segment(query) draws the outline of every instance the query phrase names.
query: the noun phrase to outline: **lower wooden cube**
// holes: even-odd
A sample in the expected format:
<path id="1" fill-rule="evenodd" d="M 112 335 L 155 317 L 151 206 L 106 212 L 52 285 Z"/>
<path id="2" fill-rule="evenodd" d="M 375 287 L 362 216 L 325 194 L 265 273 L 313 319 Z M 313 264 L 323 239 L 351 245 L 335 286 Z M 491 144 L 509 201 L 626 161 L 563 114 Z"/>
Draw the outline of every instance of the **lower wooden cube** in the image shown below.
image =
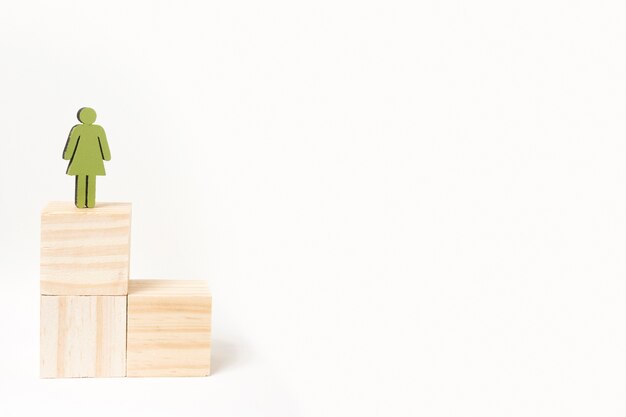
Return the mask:
<path id="1" fill-rule="evenodd" d="M 211 331 L 211 295 L 205 282 L 199 281 L 161 280 L 130 280 L 129 284 L 128 305 L 127 350 L 127 377 L 181 376 L 207 376 L 210 372 Z"/>
<path id="2" fill-rule="evenodd" d="M 40 372 L 42 378 L 83 377 L 124 377 L 126 372 L 126 296 L 41 296 Z"/>

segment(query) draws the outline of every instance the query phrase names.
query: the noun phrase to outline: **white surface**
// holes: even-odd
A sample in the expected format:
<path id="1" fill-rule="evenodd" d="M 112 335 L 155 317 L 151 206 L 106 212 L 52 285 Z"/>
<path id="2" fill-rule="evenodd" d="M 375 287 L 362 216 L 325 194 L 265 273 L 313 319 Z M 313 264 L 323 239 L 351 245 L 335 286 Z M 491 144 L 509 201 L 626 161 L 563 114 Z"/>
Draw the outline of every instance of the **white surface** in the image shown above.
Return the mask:
<path id="1" fill-rule="evenodd" d="M 311 1 L 210 2 L 4 2 L 0 9 L 0 199 L 0 275 L 4 297 L 0 303 L 0 416 L 46 415 L 257 416 L 624 416 L 626 412 L 626 62 L 626 5 L 619 1 L 435 1 L 429 2 Z M 139 278 L 208 278 L 214 294 L 214 375 L 206 379 L 38 380 L 38 215 L 46 200 L 72 199 L 73 183 L 60 156 L 78 107 L 94 106 L 108 135 L 113 157 L 98 185 L 99 201 L 133 201 L 132 275 Z"/>

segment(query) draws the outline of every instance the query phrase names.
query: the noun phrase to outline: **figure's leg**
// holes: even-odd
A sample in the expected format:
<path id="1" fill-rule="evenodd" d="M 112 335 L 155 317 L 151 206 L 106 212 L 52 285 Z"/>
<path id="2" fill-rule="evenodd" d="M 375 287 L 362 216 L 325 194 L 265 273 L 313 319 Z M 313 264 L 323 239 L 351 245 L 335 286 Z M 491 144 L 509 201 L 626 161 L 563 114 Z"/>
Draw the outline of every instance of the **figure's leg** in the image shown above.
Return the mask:
<path id="1" fill-rule="evenodd" d="M 86 176 L 82 175 L 77 175 L 75 185 L 75 203 L 76 207 L 81 208 L 86 207 Z"/>
<path id="2" fill-rule="evenodd" d="M 87 207 L 92 208 L 95 206 L 96 192 L 96 177 L 95 175 L 91 175 L 86 177 L 87 179 L 87 192 L 86 190 L 87 198 Z"/>

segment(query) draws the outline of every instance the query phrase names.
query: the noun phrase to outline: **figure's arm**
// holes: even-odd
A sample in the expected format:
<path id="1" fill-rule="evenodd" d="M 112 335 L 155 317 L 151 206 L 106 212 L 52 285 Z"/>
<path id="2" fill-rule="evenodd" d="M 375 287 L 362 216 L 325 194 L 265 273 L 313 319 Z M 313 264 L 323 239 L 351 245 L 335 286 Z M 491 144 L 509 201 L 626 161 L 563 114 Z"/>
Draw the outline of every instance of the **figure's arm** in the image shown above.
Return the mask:
<path id="1" fill-rule="evenodd" d="M 102 157 L 105 161 L 109 161 L 111 158 L 110 151 L 106 136 L 104 129 L 101 126 L 99 129 L 98 138 Z"/>
<path id="2" fill-rule="evenodd" d="M 76 125 L 71 130 L 66 143 L 63 153 L 63 160 L 70 160 L 74 154 L 77 144 L 79 136 L 79 133 Z"/>

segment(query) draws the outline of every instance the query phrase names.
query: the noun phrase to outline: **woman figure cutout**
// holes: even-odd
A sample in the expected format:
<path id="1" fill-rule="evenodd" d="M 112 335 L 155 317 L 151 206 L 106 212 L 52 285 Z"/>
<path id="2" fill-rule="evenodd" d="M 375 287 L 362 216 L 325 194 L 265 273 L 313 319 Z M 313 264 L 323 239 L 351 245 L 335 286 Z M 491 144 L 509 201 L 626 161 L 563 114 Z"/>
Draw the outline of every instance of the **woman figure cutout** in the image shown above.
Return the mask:
<path id="1" fill-rule="evenodd" d="M 77 124 L 71 130 L 63 154 L 63 160 L 70 160 L 66 173 L 75 176 L 75 205 L 79 208 L 91 208 L 95 207 L 96 183 L 96 175 L 106 176 L 103 160 L 109 161 L 111 159 L 109 147 L 104 130 L 101 126 L 93 124 L 96 119 L 96 112 L 93 108 L 84 107 L 79 110 L 77 116 L 81 124 Z"/>

